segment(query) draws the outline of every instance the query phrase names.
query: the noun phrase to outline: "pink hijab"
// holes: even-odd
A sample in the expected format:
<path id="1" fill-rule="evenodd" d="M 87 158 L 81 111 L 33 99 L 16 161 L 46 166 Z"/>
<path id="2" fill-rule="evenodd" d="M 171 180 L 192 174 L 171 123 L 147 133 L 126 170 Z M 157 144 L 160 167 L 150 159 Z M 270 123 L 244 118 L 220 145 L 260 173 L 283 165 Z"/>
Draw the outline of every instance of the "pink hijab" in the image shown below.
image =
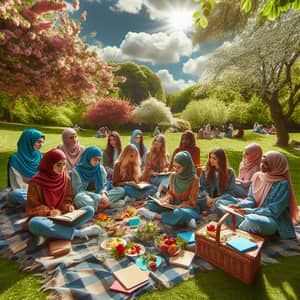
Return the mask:
<path id="1" fill-rule="evenodd" d="M 251 179 L 254 174 L 255 173 L 260 170 L 260 165 L 262 154 L 262 149 L 260 145 L 256 143 L 252 143 L 248 145 L 245 148 L 244 152 L 248 154 L 247 157 L 247 161 L 244 156 L 240 164 L 239 169 L 239 178 L 242 180 L 251 180 Z"/>
<path id="2" fill-rule="evenodd" d="M 77 164 L 78 163 L 82 153 L 84 151 L 84 147 L 80 145 L 78 138 L 77 141 L 74 145 L 70 142 L 70 137 L 76 135 L 77 137 L 77 132 L 72 128 L 67 128 L 63 130 L 62 136 L 63 144 L 59 145 L 58 148 L 64 152 L 66 156 L 66 170 L 69 171 L 73 169 Z"/>
<path id="3" fill-rule="evenodd" d="M 285 156 L 280 153 L 276 151 L 268 151 L 264 156 L 267 160 L 268 165 L 271 171 L 267 172 L 257 172 L 253 177 L 252 183 L 253 191 L 253 195 L 259 207 L 261 207 L 265 199 L 273 184 L 279 181 L 284 179 L 288 180 L 290 188 L 290 213 L 293 224 L 298 224 L 298 212 L 297 203 L 292 183 L 288 166 L 288 162 Z"/>

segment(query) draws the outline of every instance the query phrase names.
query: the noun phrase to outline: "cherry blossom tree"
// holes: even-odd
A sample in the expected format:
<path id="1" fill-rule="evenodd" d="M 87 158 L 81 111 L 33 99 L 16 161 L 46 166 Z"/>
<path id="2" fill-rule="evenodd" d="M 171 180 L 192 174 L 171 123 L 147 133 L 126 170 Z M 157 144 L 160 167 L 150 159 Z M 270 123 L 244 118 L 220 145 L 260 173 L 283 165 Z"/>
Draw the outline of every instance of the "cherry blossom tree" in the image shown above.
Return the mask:
<path id="1" fill-rule="evenodd" d="M 121 100 L 109 97 L 102 99 L 92 106 L 87 112 L 84 117 L 87 122 L 91 125 L 102 126 L 108 126 L 111 128 L 115 128 L 120 125 L 128 123 L 131 117 L 131 114 L 135 107 L 130 101 L 126 100 Z"/>
<path id="2" fill-rule="evenodd" d="M 10 96 L 15 101 L 22 96 L 38 96 L 43 102 L 62 103 L 67 97 L 81 101 L 88 101 L 107 94 L 111 91 L 116 91 L 115 83 L 122 82 L 124 78 L 114 75 L 115 68 L 102 61 L 79 37 L 80 24 L 70 19 L 66 11 L 66 3 L 62 0 L 2 0 L 0 8 L 0 90 Z M 73 5 L 74 10 L 79 8 L 79 2 L 74 0 Z M 86 17 L 86 12 L 80 17 L 83 22 Z"/>

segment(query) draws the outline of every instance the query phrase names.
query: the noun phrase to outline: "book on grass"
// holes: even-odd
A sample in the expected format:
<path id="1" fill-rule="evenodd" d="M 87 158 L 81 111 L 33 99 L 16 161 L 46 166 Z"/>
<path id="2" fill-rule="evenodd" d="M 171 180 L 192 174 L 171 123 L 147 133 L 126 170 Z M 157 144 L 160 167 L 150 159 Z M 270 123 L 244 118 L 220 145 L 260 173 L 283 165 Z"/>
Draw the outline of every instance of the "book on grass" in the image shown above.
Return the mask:
<path id="1" fill-rule="evenodd" d="M 246 217 L 245 216 L 241 214 L 233 208 L 231 208 L 227 206 L 225 206 L 221 204 L 222 205 L 220 205 L 217 207 L 224 211 L 229 213 L 233 214 L 242 218 Z"/>
<path id="2" fill-rule="evenodd" d="M 256 249 L 258 246 L 258 244 L 246 238 L 239 236 L 239 237 L 232 239 L 226 242 L 226 246 L 227 245 L 240 252 L 246 252 L 250 250 Z"/>
<path id="3" fill-rule="evenodd" d="M 54 221 L 54 222 L 63 224 L 68 225 L 68 224 L 70 225 L 74 224 L 77 220 L 87 212 L 86 210 L 75 210 L 73 211 L 62 215 L 54 216 L 48 216 L 48 218 Z"/>
<path id="4" fill-rule="evenodd" d="M 153 201 L 160 206 L 166 208 L 173 210 L 177 207 L 176 206 L 172 204 L 168 203 L 166 203 L 162 202 L 159 198 L 154 197 L 150 195 L 149 194 L 148 198 Z"/>
<path id="5" fill-rule="evenodd" d="M 142 283 L 146 283 L 145 284 L 149 282 L 149 273 L 150 272 L 141 270 L 136 264 L 132 264 L 131 266 L 121 269 L 117 271 L 113 272 L 113 274 L 126 290 L 128 290 L 138 286 L 142 284 Z"/>
<path id="6" fill-rule="evenodd" d="M 188 245 L 189 244 L 195 243 L 195 235 L 193 231 L 183 231 L 185 232 L 181 232 L 177 233 L 177 236 L 181 237 L 183 240 L 187 241 Z"/>
<path id="7" fill-rule="evenodd" d="M 173 265 L 180 266 L 180 267 L 189 268 L 192 262 L 195 255 L 195 253 L 190 251 L 184 250 L 177 255 L 169 258 L 169 263 Z"/>
<path id="8" fill-rule="evenodd" d="M 147 182 L 138 182 L 140 183 L 130 182 L 132 183 L 128 183 L 128 185 L 132 186 L 138 189 L 142 190 L 150 186 L 151 186 L 151 184 Z"/>

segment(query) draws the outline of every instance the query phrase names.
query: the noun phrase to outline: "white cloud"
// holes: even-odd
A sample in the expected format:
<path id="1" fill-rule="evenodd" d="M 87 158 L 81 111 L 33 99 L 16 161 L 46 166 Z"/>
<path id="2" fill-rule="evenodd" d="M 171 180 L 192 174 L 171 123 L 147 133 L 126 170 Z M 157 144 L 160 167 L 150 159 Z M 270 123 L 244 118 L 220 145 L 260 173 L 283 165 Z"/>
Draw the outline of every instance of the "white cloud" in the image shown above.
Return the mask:
<path id="1" fill-rule="evenodd" d="M 116 4 L 110 9 L 131 13 L 139 13 L 143 5 L 149 14 L 149 15 L 152 20 L 163 20 L 169 17 L 170 11 L 177 10 L 195 10 L 200 6 L 193 1 L 195 0 L 187 0 L 185 1 L 179 0 L 124 0 L 118 0 Z"/>
<path id="2" fill-rule="evenodd" d="M 142 32 L 140 33 L 128 32 L 125 38 L 122 42 L 120 46 L 122 53 L 133 59 L 146 62 L 149 62 L 153 64 L 166 64 L 175 63 L 179 62 L 181 56 L 190 56 L 193 50 L 192 46 L 192 42 L 187 36 L 184 32 L 177 31 L 170 34 L 162 33 L 163 32 L 158 33 L 150 34 Z"/>
<path id="3" fill-rule="evenodd" d="M 206 67 L 209 59 L 209 55 L 204 55 L 206 56 L 201 56 L 197 58 L 193 59 L 189 59 L 183 66 L 183 72 L 186 74 L 190 74 L 195 75 L 201 77 L 201 76 L 205 70 Z"/>
<path id="4" fill-rule="evenodd" d="M 160 78 L 162 82 L 162 84 L 166 94 L 169 94 L 178 92 L 186 88 L 191 85 L 195 84 L 195 82 L 191 80 L 186 81 L 182 79 L 176 80 L 175 80 L 173 76 L 168 70 L 164 69 L 157 71 L 157 74 Z"/>
<path id="5" fill-rule="evenodd" d="M 118 0 L 116 4 L 115 5 L 110 7 L 113 11 L 127 12 L 128 13 L 135 14 L 139 13 L 142 8 L 143 0 Z"/>

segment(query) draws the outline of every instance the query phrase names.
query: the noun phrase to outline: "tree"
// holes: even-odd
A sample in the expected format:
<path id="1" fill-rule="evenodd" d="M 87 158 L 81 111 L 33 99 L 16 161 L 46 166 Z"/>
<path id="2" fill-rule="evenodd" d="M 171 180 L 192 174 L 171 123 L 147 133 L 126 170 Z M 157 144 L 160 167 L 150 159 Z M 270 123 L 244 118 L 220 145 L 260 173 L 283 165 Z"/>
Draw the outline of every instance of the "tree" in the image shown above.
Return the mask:
<path id="1" fill-rule="evenodd" d="M 248 19 L 254 16 L 257 17 L 258 24 L 267 19 L 274 20 L 282 14 L 290 9 L 299 10 L 300 8 L 300 0 L 234 0 L 194 0 L 200 4 L 199 10 L 194 13 L 196 32 L 194 35 L 194 42 L 197 43 L 227 37 L 233 33 L 234 34 L 240 31 L 246 26 Z"/>
<path id="2" fill-rule="evenodd" d="M 90 51 L 88 47 L 79 37 L 80 25 L 69 18 L 65 11 L 66 5 L 62 0 L 5 0 L 1 2 L 0 13 L 0 90 L 4 92 L 15 101 L 21 96 L 38 96 L 43 102 L 62 102 L 66 98 L 72 97 L 78 100 L 89 99 L 93 96 L 105 95 L 111 90 L 115 91 L 114 83 L 124 80 L 113 75 L 115 68 L 109 66 L 97 56 L 95 52 Z M 78 1 L 74 0 L 73 6 L 76 10 L 78 6 Z"/>
<path id="3" fill-rule="evenodd" d="M 197 128 L 198 126 L 202 126 L 208 123 L 210 123 L 215 126 L 220 126 L 225 123 L 228 119 L 227 109 L 225 104 L 221 101 L 214 99 L 204 99 L 206 100 L 193 101 L 189 103 L 185 109 L 182 114 L 182 118 L 190 122 L 192 128 Z"/>
<path id="4" fill-rule="evenodd" d="M 151 96 L 165 103 L 166 101 L 165 95 L 162 86 L 160 78 L 148 68 L 144 66 L 141 66 L 131 62 L 121 64 L 117 65 L 120 69 L 115 74 L 126 77 L 126 82 L 122 84 L 118 85 L 120 98 L 124 97 L 129 99 L 135 104 L 140 104 L 141 101 Z"/>
<path id="5" fill-rule="evenodd" d="M 206 71 L 204 77 L 209 78 L 224 78 L 229 77 L 238 73 L 243 82 L 252 82 L 253 88 L 253 93 L 257 93 L 264 103 L 268 105 L 271 117 L 277 130 L 277 140 L 276 144 L 280 146 L 286 146 L 289 140 L 288 129 L 288 123 L 291 119 L 295 110 L 299 104 L 300 100 L 300 89 L 299 68 L 297 68 L 297 61 L 299 61 L 300 49 L 300 36 L 299 38 L 300 27 L 299 16 L 297 12 L 292 12 L 283 15 L 274 22 L 267 22 L 262 26 L 258 28 L 251 24 L 244 30 L 242 34 L 236 37 L 232 43 L 226 43 L 212 54 L 207 56 L 208 62 Z M 298 75 L 293 75 L 293 72 L 298 72 Z"/>
<path id="6" fill-rule="evenodd" d="M 135 107 L 127 100 L 120 100 L 113 98 L 108 97 L 108 98 L 101 99 L 94 105 L 88 110 L 84 117 L 87 123 L 98 126 L 108 126 L 111 128 L 115 128 L 119 125 L 126 124 L 130 120 L 131 114 Z"/>
<path id="7" fill-rule="evenodd" d="M 171 124 L 172 120 L 172 114 L 169 107 L 168 107 L 163 103 L 152 97 L 149 98 L 141 102 L 140 106 L 135 109 L 132 114 L 134 118 L 143 123 L 151 125 L 154 129 L 154 126 L 162 122 L 163 123 L 167 123 Z"/>

